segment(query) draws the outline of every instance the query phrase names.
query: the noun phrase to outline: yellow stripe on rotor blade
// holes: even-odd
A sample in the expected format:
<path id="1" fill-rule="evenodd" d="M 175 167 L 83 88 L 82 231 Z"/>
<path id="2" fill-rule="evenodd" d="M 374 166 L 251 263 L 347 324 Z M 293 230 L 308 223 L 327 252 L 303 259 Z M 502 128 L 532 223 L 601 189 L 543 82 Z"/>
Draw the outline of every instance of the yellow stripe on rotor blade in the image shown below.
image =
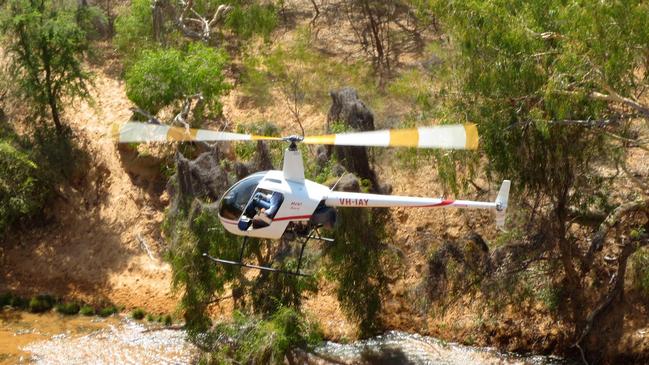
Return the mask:
<path id="1" fill-rule="evenodd" d="M 306 137 L 304 138 L 303 143 L 310 144 L 318 144 L 331 145 L 335 144 L 336 136 L 337 135 L 331 134 L 329 135 L 312 136 Z"/>
<path id="2" fill-rule="evenodd" d="M 419 133 L 417 129 L 397 129 L 389 131 L 390 135 L 390 146 L 411 147 L 417 147 L 419 142 Z"/>
<path id="3" fill-rule="evenodd" d="M 478 148 L 479 141 L 479 137 L 477 128 L 476 124 L 470 123 L 464 124 L 464 125 L 466 137 L 466 143 L 465 145 L 467 149 L 469 149 L 474 150 Z"/>
<path id="4" fill-rule="evenodd" d="M 180 127 L 170 127 L 167 133 L 167 141 L 192 141 L 196 139 L 196 135 L 198 131 L 197 129 L 188 129 Z"/>

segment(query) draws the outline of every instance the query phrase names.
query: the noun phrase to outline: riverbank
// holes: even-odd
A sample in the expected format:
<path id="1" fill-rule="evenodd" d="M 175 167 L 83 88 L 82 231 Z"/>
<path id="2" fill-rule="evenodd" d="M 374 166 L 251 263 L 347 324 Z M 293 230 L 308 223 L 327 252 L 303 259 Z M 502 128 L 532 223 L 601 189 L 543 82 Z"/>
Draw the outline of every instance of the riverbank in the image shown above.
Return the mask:
<path id="1" fill-rule="evenodd" d="M 159 325 L 133 320 L 123 315 L 115 315 L 107 318 L 76 316 L 65 316 L 54 313 L 37 314 L 6 309 L 0 312 L 0 365 L 31 363 L 37 364 L 56 363 L 74 364 L 110 362 L 133 363 L 190 363 L 196 359 L 199 351 L 186 340 L 183 330 L 165 328 Z M 309 353 L 294 352 L 293 357 L 323 364 L 452 364 L 483 364 L 516 365 L 521 364 L 556 365 L 566 363 L 557 358 L 538 356 L 527 357 L 513 354 L 501 353 L 493 349 L 472 347 L 449 343 L 429 337 L 394 331 L 363 341 L 347 343 L 326 342 Z"/>

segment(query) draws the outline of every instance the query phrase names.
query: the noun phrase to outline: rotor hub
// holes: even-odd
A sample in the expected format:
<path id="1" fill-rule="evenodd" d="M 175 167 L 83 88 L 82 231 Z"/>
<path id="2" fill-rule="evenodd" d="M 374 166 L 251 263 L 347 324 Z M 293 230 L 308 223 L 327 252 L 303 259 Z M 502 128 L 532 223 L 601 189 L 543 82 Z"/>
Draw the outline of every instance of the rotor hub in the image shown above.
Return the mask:
<path id="1" fill-rule="evenodd" d="M 297 143 L 303 141 L 304 137 L 296 135 L 290 135 L 292 136 L 283 137 L 283 140 L 286 141 L 290 142 L 289 149 L 291 151 L 296 151 L 297 149 Z"/>

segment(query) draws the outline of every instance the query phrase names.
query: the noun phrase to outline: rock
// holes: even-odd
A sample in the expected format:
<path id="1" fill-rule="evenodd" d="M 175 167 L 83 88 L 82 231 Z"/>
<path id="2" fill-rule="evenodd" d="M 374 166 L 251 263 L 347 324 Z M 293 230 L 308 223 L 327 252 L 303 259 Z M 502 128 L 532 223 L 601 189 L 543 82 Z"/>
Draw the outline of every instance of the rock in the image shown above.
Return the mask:
<path id="1" fill-rule="evenodd" d="M 346 174 L 341 178 L 336 186 L 336 190 L 340 191 L 351 192 L 360 192 L 360 182 L 358 178 L 353 174 Z"/>
<path id="2" fill-rule="evenodd" d="M 374 118 L 372 113 L 363 102 L 359 99 L 355 90 L 347 87 L 337 91 L 330 92 L 332 99 L 332 104 L 329 110 L 327 120 L 327 130 L 331 133 L 331 124 L 338 122 L 342 123 L 354 130 L 361 131 L 371 131 L 375 129 L 374 124 Z M 371 189 L 374 193 L 380 191 L 378 182 L 374 171 L 369 164 L 369 159 L 366 147 L 352 147 L 336 146 L 334 149 L 337 159 L 348 171 L 358 175 L 362 179 L 367 179 L 373 184 Z"/>

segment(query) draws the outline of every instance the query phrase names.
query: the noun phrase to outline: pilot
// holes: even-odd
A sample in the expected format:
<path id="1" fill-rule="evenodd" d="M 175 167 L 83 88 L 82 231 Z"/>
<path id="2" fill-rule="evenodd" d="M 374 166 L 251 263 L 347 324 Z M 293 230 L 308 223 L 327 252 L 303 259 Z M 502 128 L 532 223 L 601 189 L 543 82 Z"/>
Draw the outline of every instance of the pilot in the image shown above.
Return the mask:
<path id="1" fill-rule="evenodd" d="M 252 220 L 253 228 L 261 228 L 269 225 L 277 212 L 281 203 L 282 195 L 277 192 L 273 192 L 270 194 L 264 194 L 259 192 L 254 195 L 253 202 L 254 206 L 259 209 L 259 213 L 254 216 Z"/>

